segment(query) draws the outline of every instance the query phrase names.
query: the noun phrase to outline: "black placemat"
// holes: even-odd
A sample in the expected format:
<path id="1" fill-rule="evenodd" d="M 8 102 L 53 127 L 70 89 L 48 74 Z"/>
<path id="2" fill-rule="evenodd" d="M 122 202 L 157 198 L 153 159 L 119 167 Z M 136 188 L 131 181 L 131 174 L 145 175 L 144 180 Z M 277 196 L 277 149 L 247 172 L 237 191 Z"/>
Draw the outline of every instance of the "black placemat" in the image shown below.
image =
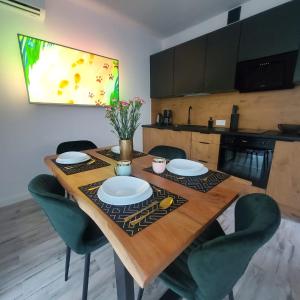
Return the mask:
<path id="1" fill-rule="evenodd" d="M 110 149 L 106 149 L 102 150 L 96 152 L 98 153 L 105 156 L 113 159 L 117 161 L 121 160 L 120 159 L 120 154 L 113 153 Z M 142 152 L 136 151 L 134 149 L 133 154 L 133 159 L 138 158 L 144 156 L 148 155 L 147 154 Z"/>
<path id="2" fill-rule="evenodd" d="M 78 173 L 95 169 L 105 167 L 110 165 L 110 164 L 96 157 L 89 154 L 94 161 L 95 159 L 95 162 L 88 164 L 91 161 L 87 161 L 83 163 L 75 164 L 60 164 L 56 162 L 56 159 L 51 160 L 67 175 L 70 175 Z"/>
<path id="3" fill-rule="evenodd" d="M 130 236 L 134 235 L 158 220 L 187 202 L 187 200 L 164 189 L 151 185 L 153 191 L 153 195 L 145 201 L 133 205 L 117 206 L 107 204 L 101 201 L 97 196 L 98 188 L 94 188 L 101 185 L 103 181 L 99 181 L 91 184 L 80 187 L 78 188 L 90 199 L 116 223 L 120 227 Z M 155 201 L 159 202 L 168 196 L 173 197 L 173 204 L 167 209 L 163 210 L 159 209 L 154 212 L 148 216 L 142 221 L 134 226 L 130 226 L 130 222 L 124 222 L 124 218 L 125 218 L 139 211 Z M 156 205 L 149 209 L 142 212 L 135 217 L 131 219 L 131 221 L 140 216 L 149 212 L 154 208 L 158 207 L 157 203 Z"/>
<path id="4" fill-rule="evenodd" d="M 143 169 L 146 171 L 151 173 L 170 180 L 196 190 L 202 192 L 206 193 L 207 192 L 220 183 L 229 177 L 230 175 L 216 171 L 209 170 L 207 173 L 199 176 L 180 176 L 172 173 L 167 170 L 165 170 L 165 172 L 161 174 L 157 174 L 153 172 L 152 167 L 150 167 Z"/>

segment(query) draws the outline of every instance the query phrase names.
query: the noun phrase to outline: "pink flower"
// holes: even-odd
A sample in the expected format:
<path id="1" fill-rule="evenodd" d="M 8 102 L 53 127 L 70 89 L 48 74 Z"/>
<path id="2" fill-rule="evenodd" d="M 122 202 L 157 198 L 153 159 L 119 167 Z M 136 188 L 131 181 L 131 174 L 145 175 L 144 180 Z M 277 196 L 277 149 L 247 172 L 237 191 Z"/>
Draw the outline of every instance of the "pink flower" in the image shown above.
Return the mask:
<path id="1" fill-rule="evenodd" d="M 145 103 L 145 101 L 141 98 L 137 96 L 133 98 L 133 101 L 138 102 L 141 104 L 141 105 Z"/>
<path id="2" fill-rule="evenodd" d="M 105 106 L 105 108 L 106 111 L 111 111 L 112 109 L 113 108 L 109 105 Z"/>
<path id="3" fill-rule="evenodd" d="M 120 101 L 120 104 L 125 107 L 130 105 L 129 104 L 129 103 L 125 101 Z"/>

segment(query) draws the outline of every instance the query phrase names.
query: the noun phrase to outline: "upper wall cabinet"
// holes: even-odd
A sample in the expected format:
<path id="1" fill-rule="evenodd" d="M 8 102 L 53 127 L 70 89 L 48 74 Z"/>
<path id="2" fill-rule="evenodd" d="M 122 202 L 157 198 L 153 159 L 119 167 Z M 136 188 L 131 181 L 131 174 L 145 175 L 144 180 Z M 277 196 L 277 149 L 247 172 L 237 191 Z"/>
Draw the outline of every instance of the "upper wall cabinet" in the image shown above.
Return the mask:
<path id="1" fill-rule="evenodd" d="M 300 52 L 299 50 L 298 57 L 298 58 L 294 75 L 294 82 L 298 84 L 300 84 Z M 296 26 L 298 29 L 298 33 L 297 39 L 299 43 L 298 44 L 300 49 L 300 17 L 298 17 Z M 296 12 L 300 12 L 300 1 L 298 0 L 299 1 L 295 1 L 294 5 L 293 3 L 293 8 L 294 8 Z"/>
<path id="2" fill-rule="evenodd" d="M 151 97 L 156 98 L 160 98 L 205 92 L 209 93 L 230 91 L 234 90 L 235 74 L 237 61 L 241 61 L 265 57 L 290 51 L 298 50 L 300 43 L 300 0 L 295 0 L 249 18 L 241 22 L 236 23 L 206 35 L 161 52 L 151 56 L 150 60 L 151 80 Z M 300 83 L 300 53 L 294 76 L 294 82 Z"/>
<path id="3" fill-rule="evenodd" d="M 294 75 L 294 81 L 295 83 L 300 84 L 300 53 L 298 53 L 298 60 L 296 66 L 295 72 Z"/>
<path id="4" fill-rule="evenodd" d="M 300 28 L 299 23 L 299 1 L 294 1 L 289 3 L 281 5 L 270 10 L 249 18 L 242 22 L 239 57 L 239 61 L 248 60 L 295 50 L 299 49 L 299 32 Z"/>
<path id="5" fill-rule="evenodd" d="M 179 96 L 187 94 L 203 92 L 204 88 L 205 57 L 206 49 L 206 36 L 203 36 L 182 44 L 175 47 L 174 60 L 174 95 Z"/>
<path id="6" fill-rule="evenodd" d="M 173 96 L 173 74 L 174 48 L 169 49 L 150 56 L 150 93 L 152 98 L 158 98 L 169 97 Z"/>
<path id="7" fill-rule="evenodd" d="M 205 92 L 221 92 L 234 90 L 235 76 L 240 34 L 240 23 L 236 23 L 211 33 L 207 37 L 206 64 L 205 73 L 204 88 Z"/>

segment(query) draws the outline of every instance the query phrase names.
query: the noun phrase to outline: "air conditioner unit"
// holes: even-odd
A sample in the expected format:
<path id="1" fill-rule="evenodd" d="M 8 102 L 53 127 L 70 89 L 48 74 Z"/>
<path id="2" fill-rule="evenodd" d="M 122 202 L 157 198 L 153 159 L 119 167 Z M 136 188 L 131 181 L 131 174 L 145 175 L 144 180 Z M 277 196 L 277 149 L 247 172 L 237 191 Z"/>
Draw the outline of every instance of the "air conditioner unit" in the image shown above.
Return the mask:
<path id="1" fill-rule="evenodd" d="M 7 8 L 15 11 L 16 12 L 26 13 L 26 14 L 37 18 L 42 21 L 45 19 L 45 0 L 18 0 L 20 1 L 14 0 L 0 0 L 0 5 L 6 6 Z"/>

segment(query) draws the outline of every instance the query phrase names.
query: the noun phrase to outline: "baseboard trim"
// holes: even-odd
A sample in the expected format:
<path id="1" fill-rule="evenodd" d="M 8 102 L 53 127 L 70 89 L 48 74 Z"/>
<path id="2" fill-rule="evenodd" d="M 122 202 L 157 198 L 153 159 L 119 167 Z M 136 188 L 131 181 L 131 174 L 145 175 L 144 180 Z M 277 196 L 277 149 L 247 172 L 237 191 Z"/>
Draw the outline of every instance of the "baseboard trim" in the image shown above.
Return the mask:
<path id="1" fill-rule="evenodd" d="M 24 193 L 12 196 L 13 197 L 9 197 L 0 201 L 0 208 L 15 204 L 23 201 L 28 200 L 32 198 L 29 192 L 25 193 Z"/>

